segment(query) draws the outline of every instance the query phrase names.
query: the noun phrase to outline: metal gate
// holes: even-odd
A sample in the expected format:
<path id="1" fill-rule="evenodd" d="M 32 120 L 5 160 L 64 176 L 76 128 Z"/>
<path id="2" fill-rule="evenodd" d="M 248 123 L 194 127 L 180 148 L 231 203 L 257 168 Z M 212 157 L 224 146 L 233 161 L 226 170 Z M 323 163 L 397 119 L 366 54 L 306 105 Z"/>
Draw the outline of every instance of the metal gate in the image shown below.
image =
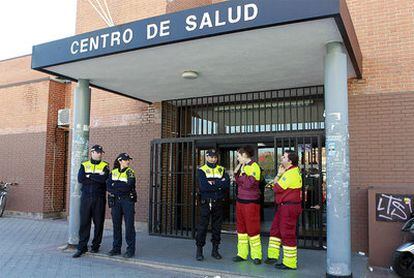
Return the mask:
<path id="1" fill-rule="evenodd" d="M 195 150 L 194 140 L 181 139 L 176 141 L 171 139 L 163 140 L 154 140 L 151 145 L 151 162 L 149 202 L 150 207 L 149 214 L 149 233 L 165 236 L 180 237 L 194 237 L 195 229 L 195 198 L 196 194 L 194 185 L 196 164 L 194 156 Z"/>
<path id="2" fill-rule="evenodd" d="M 300 166 L 303 174 L 302 205 L 304 210 L 299 221 L 298 229 L 299 247 L 306 248 L 322 248 L 325 244 L 325 235 L 324 174 L 325 166 L 323 132 L 312 132 L 310 133 L 288 133 L 259 136 L 255 135 L 235 136 L 217 136 L 209 138 L 173 138 L 153 140 L 151 147 L 151 169 L 149 209 L 149 234 L 173 237 L 194 238 L 198 219 L 197 185 L 196 180 L 196 170 L 203 162 L 203 150 L 212 147 L 220 148 L 223 144 L 229 145 L 233 143 L 263 145 L 272 146 L 273 150 L 272 154 L 274 163 L 264 171 L 265 177 L 270 181 L 276 173 L 281 156 L 286 149 L 294 150 L 298 153 Z M 226 211 L 229 214 L 227 218 L 226 227 L 232 227 L 235 223 L 235 193 L 236 187 L 234 183 L 227 197 L 228 207 Z M 270 224 L 274 213 L 272 205 L 268 205 L 265 220 Z M 273 192 L 264 192 L 264 203 L 273 204 Z"/>

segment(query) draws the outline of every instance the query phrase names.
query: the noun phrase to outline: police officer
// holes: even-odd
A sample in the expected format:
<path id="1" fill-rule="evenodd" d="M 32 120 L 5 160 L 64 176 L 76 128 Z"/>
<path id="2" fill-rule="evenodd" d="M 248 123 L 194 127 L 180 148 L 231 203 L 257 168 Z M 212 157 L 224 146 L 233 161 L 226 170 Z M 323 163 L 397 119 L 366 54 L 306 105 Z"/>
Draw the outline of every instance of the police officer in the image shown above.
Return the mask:
<path id="1" fill-rule="evenodd" d="M 106 188 L 105 183 L 109 175 L 109 164 L 101 159 L 104 152 L 102 146 L 98 145 L 94 145 L 90 151 L 91 155 L 91 159 L 82 163 L 78 173 L 78 182 L 82 184 L 81 191 L 80 218 L 79 243 L 77 247 L 77 251 L 73 256 L 74 258 L 78 258 L 88 250 L 87 245 L 90 237 L 91 221 L 92 220 L 94 224 L 94 237 L 92 243 L 91 252 L 96 253 L 98 252 L 102 239 L 105 214 L 106 198 L 105 200 Z"/>
<path id="2" fill-rule="evenodd" d="M 135 204 L 137 200 L 136 187 L 136 180 L 135 173 L 129 166 L 132 159 L 126 152 L 119 154 L 114 163 L 114 167 L 107 181 L 108 199 L 108 204 L 111 209 L 111 212 L 113 224 L 113 247 L 109 254 L 110 256 L 119 255 L 121 254 L 122 239 L 122 219 L 123 217 L 125 222 L 127 249 L 124 255 L 125 258 L 132 258 L 135 254 L 135 243 L 136 233 L 134 225 L 135 213 Z"/>
<path id="3" fill-rule="evenodd" d="M 220 238 L 223 218 L 223 209 L 225 193 L 229 186 L 230 181 L 228 176 L 223 167 L 217 164 L 217 154 L 216 150 L 212 149 L 206 152 L 206 164 L 198 169 L 198 174 L 199 192 L 201 197 L 200 222 L 197 229 L 196 242 L 197 249 L 196 256 L 196 260 L 201 261 L 204 259 L 203 254 L 203 247 L 206 242 L 206 235 L 211 215 L 212 239 L 211 239 L 213 246 L 211 256 L 216 259 L 221 259 L 222 257 L 218 252 L 221 236 Z"/>

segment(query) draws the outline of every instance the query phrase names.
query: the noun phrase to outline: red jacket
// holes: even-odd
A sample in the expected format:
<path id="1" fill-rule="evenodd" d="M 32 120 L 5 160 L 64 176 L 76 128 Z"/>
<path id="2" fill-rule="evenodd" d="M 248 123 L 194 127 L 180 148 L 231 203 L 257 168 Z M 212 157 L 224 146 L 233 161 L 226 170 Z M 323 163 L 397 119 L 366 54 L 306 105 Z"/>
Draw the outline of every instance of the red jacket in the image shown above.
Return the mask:
<path id="1" fill-rule="evenodd" d="M 250 167 L 250 171 L 246 171 L 245 173 L 240 173 L 240 172 L 235 175 L 235 180 L 238 187 L 238 191 L 237 199 L 243 201 L 260 201 L 260 193 L 261 195 L 259 184 L 260 186 L 260 167 L 256 162 L 252 161 L 246 165 Z"/>
<path id="2" fill-rule="evenodd" d="M 299 185 L 294 185 L 288 180 L 284 182 L 289 186 L 285 190 L 278 182 L 274 185 L 273 189 L 275 193 L 275 200 L 276 204 L 287 203 L 285 202 L 296 203 L 301 203 L 301 193 L 302 181 L 300 176 L 300 188 L 289 188 L 290 187 L 295 187 L 299 186 Z M 292 171 L 298 171 L 298 167 L 296 166 L 292 166 L 285 172 Z M 283 174 L 281 178 L 282 179 L 287 176 L 288 179 L 292 176 Z M 298 175 L 298 172 L 294 174 Z M 288 173 L 291 174 L 292 172 Z M 299 178 L 298 176 L 295 177 Z"/>

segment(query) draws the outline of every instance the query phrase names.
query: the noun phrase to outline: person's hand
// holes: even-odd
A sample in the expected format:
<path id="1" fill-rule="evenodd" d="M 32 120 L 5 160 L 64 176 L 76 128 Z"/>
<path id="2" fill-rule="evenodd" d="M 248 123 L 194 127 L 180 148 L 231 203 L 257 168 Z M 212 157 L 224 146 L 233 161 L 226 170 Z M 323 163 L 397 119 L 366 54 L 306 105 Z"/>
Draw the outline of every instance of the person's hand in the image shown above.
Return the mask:
<path id="1" fill-rule="evenodd" d="M 277 177 L 278 175 L 279 177 L 283 175 L 286 171 L 285 167 L 281 164 L 282 165 L 279 165 Z"/>
<path id="2" fill-rule="evenodd" d="M 207 182 L 211 185 L 214 185 L 216 183 L 213 181 L 209 181 Z"/>
<path id="3" fill-rule="evenodd" d="M 86 174 L 86 176 L 85 174 L 86 178 L 90 178 L 90 174 Z"/>
<path id="4" fill-rule="evenodd" d="M 240 169 L 242 165 L 240 162 L 236 167 L 234 171 L 234 174 L 238 174 L 237 173 Z"/>

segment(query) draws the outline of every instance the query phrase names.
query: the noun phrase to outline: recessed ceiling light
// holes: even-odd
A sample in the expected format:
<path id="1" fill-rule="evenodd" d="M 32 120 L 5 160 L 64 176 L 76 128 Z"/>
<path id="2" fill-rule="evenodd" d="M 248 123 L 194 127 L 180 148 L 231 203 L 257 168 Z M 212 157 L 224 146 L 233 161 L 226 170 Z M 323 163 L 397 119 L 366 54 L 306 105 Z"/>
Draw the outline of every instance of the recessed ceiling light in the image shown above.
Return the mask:
<path id="1" fill-rule="evenodd" d="M 187 79 L 194 79 L 198 78 L 199 75 L 198 72 L 190 70 L 187 70 L 182 73 L 182 78 Z"/>

